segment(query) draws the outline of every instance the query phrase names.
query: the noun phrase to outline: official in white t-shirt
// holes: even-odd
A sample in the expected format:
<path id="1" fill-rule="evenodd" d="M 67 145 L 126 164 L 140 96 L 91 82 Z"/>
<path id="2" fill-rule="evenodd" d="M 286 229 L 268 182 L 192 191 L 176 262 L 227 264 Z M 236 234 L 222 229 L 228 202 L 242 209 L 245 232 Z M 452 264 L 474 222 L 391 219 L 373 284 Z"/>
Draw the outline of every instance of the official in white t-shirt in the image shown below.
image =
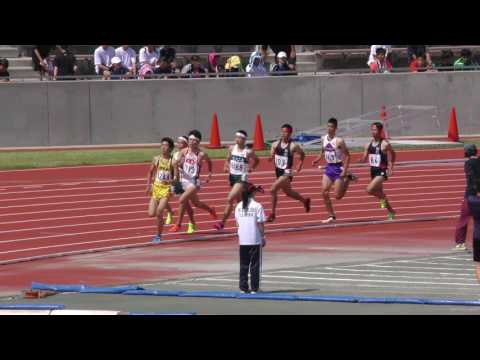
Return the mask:
<path id="1" fill-rule="evenodd" d="M 240 248 L 240 281 L 239 285 L 240 289 L 243 293 L 250 293 L 254 294 L 259 291 L 262 256 L 262 249 L 265 245 L 264 228 L 264 224 L 266 220 L 263 206 L 259 203 L 255 201 L 254 196 L 256 192 L 265 193 L 261 187 L 257 187 L 250 183 L 244 183 L 244 189 L 242 197 L 242 201 L 237 204 L 235 211 L 235 218 L 237 223 Z M 251 285 L 249 289 L 248 279 L 249 271 Z"/>
<path id="2" fill-rule="evenodd" d="M 128 46 L 130 45 L 122 45 L 116 49 L 115 48 L 115 52 L 116 56 L 120 58 L 122 62 L 122 64 L 134 77 L 136 74 L 136 53 L 133 49 Z"/>

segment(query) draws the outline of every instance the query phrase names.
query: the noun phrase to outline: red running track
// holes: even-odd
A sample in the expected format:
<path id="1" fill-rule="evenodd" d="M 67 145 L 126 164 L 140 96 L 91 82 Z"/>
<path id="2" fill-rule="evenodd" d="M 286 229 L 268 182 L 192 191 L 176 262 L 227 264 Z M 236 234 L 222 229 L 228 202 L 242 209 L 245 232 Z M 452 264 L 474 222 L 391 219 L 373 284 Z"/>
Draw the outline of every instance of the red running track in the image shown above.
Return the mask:
<path id="1" fill-rule="evenodd" d="M 35 259 L 131 247 L 149 246 L 152 237 L 156 230 L 155 221 L 145 216 L 148 200 L 145 194 L 145 180 L 148 164 L 96 166 L 0 172 L 0 264 L 4 264 Z M 455 163 L 421 164 L 398 167 L 395 174 L 386 184 L 386 191 L 397 212 L 397 220 L 416 220 L 427 217 L 450 217 L 456 215 L 464 192 L 462 149 L 399 152 L 399 162 L 451 159 L 460 159 Z M 312 212 L 305 215 L 302 204 L 280 196 L 277 222 L 267 225 L 267 231 L 319 224 L 326 214 L 320 194 L 322 172 L 309 166 L 311 162 L 311 156 L 306 161 L 305 171 L 295 177 L 294 186 L 297 191 L 312 198 Z M 333 201 L 340 222 L 344 224 L 386 219 L 386 212 L 378 207 L 378 202 L 365 194 L 365 188 L 369 180 L 368 167 L 364 166 L 355 171 L 361 181 L 352 185 L 343 201 Z M 200 196 L 202 200 L 215 207 L 221 216 L 229 188 L 225 175 L 220 173 L 224 161 L 214 161 L 215 175 L 211 183 L 204 185 Z M 165 234 L 163 238 L 166 244 L 205 238 L 214 238 L 220 236 L 212 227 L 214 223 L 206 213 L 198 210 L 196 216 L 199 231 L 192 237 L 185 234 Z M 271 164 L 262 159 L 259 171 L 251 176 L 253 182 L 268 187 L 274 178 Z M 263 203 L 268 212 L 270 205 L 269 196 L 257 196 L 258 200 Z M 234 224 L 232 219 L 227 225 L 227 237 L 232 238 Z M 177 207 L 175 199 L 172 203 L 175 211 Z M 290 232 L 289 237 L 294 238 L 294 234 Z"/>

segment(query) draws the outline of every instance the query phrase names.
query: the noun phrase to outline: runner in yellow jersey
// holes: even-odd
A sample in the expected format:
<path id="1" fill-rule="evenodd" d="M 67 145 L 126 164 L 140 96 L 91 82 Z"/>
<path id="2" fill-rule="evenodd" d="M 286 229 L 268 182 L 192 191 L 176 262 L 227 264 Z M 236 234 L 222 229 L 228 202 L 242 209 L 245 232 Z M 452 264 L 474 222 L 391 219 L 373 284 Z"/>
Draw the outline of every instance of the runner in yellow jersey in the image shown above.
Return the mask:
<path id="1" fill-rule="evenodd" d="M 168 202 L 172 194 L 171 189 L 173 179 L 176 177 L 176 170 L 173 166 L 172 152 L 174 148 L 174 143 L 172 139 L 168 138 L 163 138 L 161 141 L 161 155 L 154 157 L 148 174 L 147 195 L 151 196 L 148 212 L 149 217 L 157 217 L 158 230 L 157 235 L 153 238 L 153 243 L 160 243 L 164 224 L 163 213 L 169 206 Z"/>

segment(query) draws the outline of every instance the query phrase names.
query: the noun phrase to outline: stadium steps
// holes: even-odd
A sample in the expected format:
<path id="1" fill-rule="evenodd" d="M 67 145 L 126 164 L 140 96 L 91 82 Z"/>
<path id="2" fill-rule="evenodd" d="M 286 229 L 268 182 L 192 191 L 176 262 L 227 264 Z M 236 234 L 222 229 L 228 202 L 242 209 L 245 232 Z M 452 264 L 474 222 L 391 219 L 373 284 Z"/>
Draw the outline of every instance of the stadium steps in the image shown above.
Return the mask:
<path id="1" fill-rule="evenodd" d="M 0 45 L 0 58 L 14 58 L 18 57 L 19 53 L 18 52 L 18 48 L 10 45 Z"/>

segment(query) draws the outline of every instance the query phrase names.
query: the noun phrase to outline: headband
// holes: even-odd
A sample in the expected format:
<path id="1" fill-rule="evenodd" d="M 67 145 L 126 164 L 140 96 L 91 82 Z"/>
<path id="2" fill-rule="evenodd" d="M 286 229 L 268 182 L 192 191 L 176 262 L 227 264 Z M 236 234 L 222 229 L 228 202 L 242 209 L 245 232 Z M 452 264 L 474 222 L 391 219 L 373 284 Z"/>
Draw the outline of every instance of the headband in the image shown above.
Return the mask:
<path id="1" fill-rule="evenodd" d="M 242 137 L 240 138 L 246 139 L 247 138 L 243 133 L 237 132 L 236 135 L 238 137 Z"/>
<path id="2" fill-rule="evenodd" d="M 192 135 L 189 136 L 189 140 L 196 140 L 200 142 L 200 139 L 196 137 L 196 136 L 192 134 Z"/>
<path id="3" fill-rule="evenodd" d="M 180 142 L 188 143 L 188 139 L 185 137 L 181 136 L 177 138 L 177 141 Z"/>

